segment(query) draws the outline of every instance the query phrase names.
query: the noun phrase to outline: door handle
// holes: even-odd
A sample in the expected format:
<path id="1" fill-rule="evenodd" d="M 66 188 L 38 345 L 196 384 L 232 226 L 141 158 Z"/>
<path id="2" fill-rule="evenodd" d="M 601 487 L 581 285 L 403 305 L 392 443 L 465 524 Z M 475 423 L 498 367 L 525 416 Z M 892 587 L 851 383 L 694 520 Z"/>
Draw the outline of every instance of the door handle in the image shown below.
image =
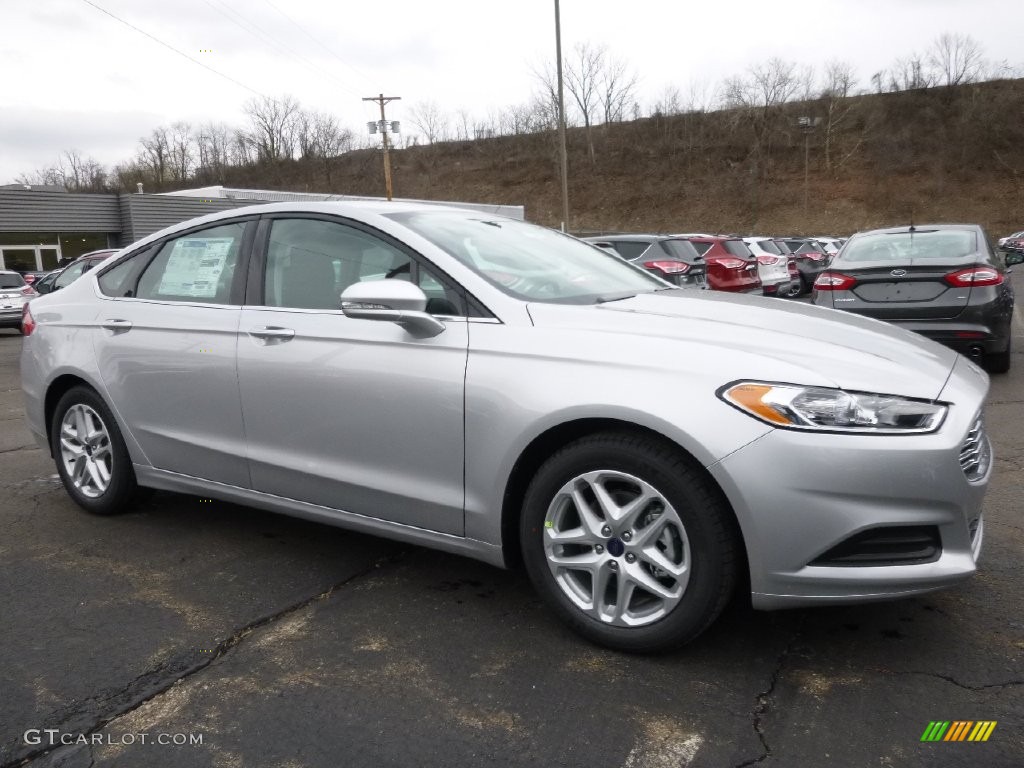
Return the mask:
<path id="1" fill-rule="evenodd" d="M 133 325 L 131 321 L 123 319 L 106 319 L 101 322 L 101 328 L 115 332 L 124 332 L 130 330 Z"/>
<path id="2" fill-rule="evenodd" d="M 255 338 L 267 340 L 287 340 L 292 339 L 295 335 L 295 331 L 291 329 L 279 327 L 261 327 L 248 330 L 249 335 Z"/>

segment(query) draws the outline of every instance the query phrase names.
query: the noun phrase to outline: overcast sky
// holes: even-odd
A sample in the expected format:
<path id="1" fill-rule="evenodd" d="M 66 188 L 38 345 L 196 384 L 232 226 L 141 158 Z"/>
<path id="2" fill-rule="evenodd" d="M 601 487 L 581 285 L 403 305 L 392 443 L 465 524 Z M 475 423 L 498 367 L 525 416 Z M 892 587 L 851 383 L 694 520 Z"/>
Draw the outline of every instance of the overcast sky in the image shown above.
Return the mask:
<path id="1" fill-rule="evenodd" d="M 274 96 L 290 93 L 306 107 L 330 111 L 361 133 L 377 108 L 359 99 L 382 92 L 404 99 L 389 107 L 389 119 L 405 119 L 405 108 L 430 99 L 449 112 L 465 108 L 477 114 L 528 101 L 537 85 L 533 70 L 554 58 L 554 0 L 390 0 L 386 2 L 323 0 L 0 0 L 0 184 L 53 162 L 63 149 L 75 149 L 108 165 L 132 157 L 139 138 L 158 125 L 178 121 L 243 123 L 242 105 L 256 93 Z M 1021 20 L 1021 0 L 730 0 L 710 4 L 681 0 L 561 0 L 563 50 L 581 42 L 604 44 L 640 76 L 639 101 L 646 111 L 669 86 L 710 91 L 724 78 L 775 56 L 802 64 L 820 64 L 834 58 L 855 64 L 862 88 L 870 85 L 870 75 L 913 51 L 923 51 L 943 32 L 965 33 L 979 41 L 988 58 L 1021 67 L 1024 52 L 1009 45 Z M 231 79 L 205 69 L 93 7 L 90 2 Z"/>

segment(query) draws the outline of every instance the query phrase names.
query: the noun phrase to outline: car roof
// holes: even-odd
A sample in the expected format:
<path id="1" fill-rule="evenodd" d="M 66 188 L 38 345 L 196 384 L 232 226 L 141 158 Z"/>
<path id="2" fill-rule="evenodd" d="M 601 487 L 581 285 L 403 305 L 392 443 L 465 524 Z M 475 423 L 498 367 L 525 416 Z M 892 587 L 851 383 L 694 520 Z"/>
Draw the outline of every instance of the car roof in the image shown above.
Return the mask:
<path id="1" fill-rule="evenodd" d="M 855 234 L 861 235 L 868 234 L 897 234 L 915 232 L 923 232 L 948 230 L 980 230 L 980 225 L 974 224 L 916 224 L 896 227 L 882 228 L 862 231 Z"/>

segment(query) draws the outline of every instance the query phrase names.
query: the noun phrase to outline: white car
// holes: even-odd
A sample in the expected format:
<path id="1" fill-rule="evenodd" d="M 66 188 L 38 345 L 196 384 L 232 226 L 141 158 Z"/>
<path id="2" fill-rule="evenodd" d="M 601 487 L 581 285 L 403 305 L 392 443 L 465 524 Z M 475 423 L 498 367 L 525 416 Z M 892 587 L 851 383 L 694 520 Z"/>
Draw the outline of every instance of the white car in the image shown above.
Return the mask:
<path id="1" fill-rule="evenodd" d="M 28 285 L 21 274 L 10 270 L 0 270 L 0 328 L 21 328 L 22 314 L 24 304 L 37 295 L 35 290 Z"/>
<path id="2" fill-rule="evenodd" d="M 776 244 L 771 238 L 760 236 L 753 236 L 743 238 L 748 247 L 757 259 L 758 269 L 758 275 L 762 283 L 765 295 L 780 296 L 789 296 L 794 288 L 788 268 L 788 257 L 782 253 Z"/>
<path id="3" fill-rule="evenodd" d="M 811 238 L 818 242 L 829 256 L 834 256 L 845 242 L 844 239 L 826 236 L 818 236 Z"/>
<path id="4" fill-rule="evenodd" d="M 998 240 L 998 247 L 1002 248 L 1008 240 L 1022 238 L 1024 238 L 1024 231 L 1019 231 L 1009 235 Z"/>

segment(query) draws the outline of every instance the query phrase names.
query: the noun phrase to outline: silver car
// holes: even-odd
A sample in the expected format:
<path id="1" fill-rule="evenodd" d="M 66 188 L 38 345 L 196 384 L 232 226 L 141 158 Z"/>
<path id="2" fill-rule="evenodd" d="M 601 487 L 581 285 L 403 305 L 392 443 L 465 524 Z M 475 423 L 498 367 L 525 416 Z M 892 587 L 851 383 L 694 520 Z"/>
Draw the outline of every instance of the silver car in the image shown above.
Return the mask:
<path id="1" fill-rule="evenodd" d="M 503 567 L 521 560 L 540 593 L 558 614 L 585 636 L 616 649 L 654 652 L 694 638 L 716 618 L 737 584 L 749 585 L 756 609 L 899 598 L 953 585 L 974 573 L 982 542 L 982 503 L 993 460 L 981 415 L 989 379 L 973 362 L 902 328 L 845 313 L 756 297 L 674 289 L 631 264 L 555 231 L 474 211 L 396 203 L 283 203 L 221 212 L 154 234 L 57 293 L 34 300 L 25 314 L 22 368 L 28 424 L 56 464 L 69 495 L 88 511 L 104 515 L 129 508 L 140 486 L 200 494 L 464 554 Z"/>

